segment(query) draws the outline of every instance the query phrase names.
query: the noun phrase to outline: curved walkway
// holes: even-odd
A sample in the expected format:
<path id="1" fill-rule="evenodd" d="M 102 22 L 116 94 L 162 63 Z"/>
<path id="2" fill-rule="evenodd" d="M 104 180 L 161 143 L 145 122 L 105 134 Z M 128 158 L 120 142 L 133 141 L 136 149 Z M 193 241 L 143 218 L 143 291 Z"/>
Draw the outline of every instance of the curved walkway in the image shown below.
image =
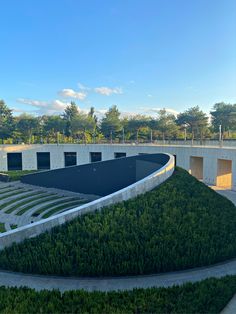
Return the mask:
<path id="1" fill-rule="evenodd" d="M 153 275 L 121 277 L 99 278 L 82 278 L 54 276 L 33 275 L 3 271 L 0 271 L 0 286 L 2 285 L 10 287 L 17 286 L 17 287 L 24 286 L 38 290 L 48 289 L 49 290 L 58 289 L 62 292 L 72 290 L 83 289 L 87 291 L 106 291 L 129 290 L 136 288 L 165 287 L 169 287 L 175 285 L 180 285 L 189 282 L 196 282 L 212 277 L 219 278 L 228 275 L 236 275 L 236 259 L 226 262 L 207 267 L 197 268 L 181 271 L 172 272 Z"/>

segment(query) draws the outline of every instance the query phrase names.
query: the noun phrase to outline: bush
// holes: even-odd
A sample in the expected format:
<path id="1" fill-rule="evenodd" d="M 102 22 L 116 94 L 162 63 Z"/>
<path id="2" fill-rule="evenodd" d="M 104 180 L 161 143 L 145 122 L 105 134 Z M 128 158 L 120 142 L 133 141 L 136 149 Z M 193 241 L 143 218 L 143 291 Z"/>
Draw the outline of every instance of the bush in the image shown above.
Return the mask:
<path id="1" fill-rule="evenodd" d="M 235 207 L 231 202 L 200 182 L 183 170 L 177 169 L 171 178 L 155 189 L 131 200 L 108 207 L 99 212 L 84 215 L 62 226 L 57 227 L 33 239 L 28 239 L 22 243 L 14 245 L 0 252 L 0 268 L 7 269 L 25 272 L 47 274 L 90 276 L 147 274 L 177 270 L 206 265 L 222 261 L 236 256 L 236 214 Z"/>
<path id="2" fill-rule="evenodd" d="M 62 294 L 58 291 L 45 291 L 37 292 L 34 290 L 26 288 L 8 288 L 0 287 L 0 313 L 32 313 L 108 313 L 121 313 L 125 314 L 132 313 L 173 313 L 177 314 L 210 313 L 218 313 L 222 310 L 232 297 L 236 290 L 236 276 L 228 276 L 220 279 L 209 279 L 193 284 L 189 283 L 182 286 L 178 286 L 167 288 L 133 289 L 133 291 L 113 292 L 97 292 L 73 291 L 66 292 Z"/>

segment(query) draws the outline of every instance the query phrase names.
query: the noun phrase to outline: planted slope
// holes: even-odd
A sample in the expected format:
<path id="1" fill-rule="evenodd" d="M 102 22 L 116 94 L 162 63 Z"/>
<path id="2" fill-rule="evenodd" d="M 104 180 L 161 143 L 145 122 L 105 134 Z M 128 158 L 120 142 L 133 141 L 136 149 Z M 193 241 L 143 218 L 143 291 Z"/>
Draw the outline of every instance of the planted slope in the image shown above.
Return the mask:
<path id="1" fill-rule="evenodd" d="M 93 275 L 91 276 L 138 274 L 148 274 L 183 269 L 211 264 L 231 258 L 236 256 L 236 208 L 230 201 L 216 193 L 183 170 L 177 169 L 171 178 L 152 191 L 128 201 L 106 208 L 99 212 L 82 216 L 65 225 L 56 228 L 49 232 L 6 249 L 0 253 L 0 268 L 33 273 L 73 275 Z"/>

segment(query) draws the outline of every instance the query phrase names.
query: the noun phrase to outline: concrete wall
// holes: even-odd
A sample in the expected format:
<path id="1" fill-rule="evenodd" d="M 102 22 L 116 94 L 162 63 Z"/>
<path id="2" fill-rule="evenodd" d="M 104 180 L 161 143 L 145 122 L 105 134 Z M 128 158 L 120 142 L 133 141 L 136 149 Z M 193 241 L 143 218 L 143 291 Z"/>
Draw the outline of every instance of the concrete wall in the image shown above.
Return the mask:
<path id="1" fill-rule="evenodd" d="M 146 177 L 166 164 L 170 158 L 168 154 L 149 154 L 132 156 L 125 158 L 113 159 L 105 161 L 92 163 L 64 168 L 56 169 L 48 171 L 44 171 L 26 175 L 22 177 L 21 181 L 24 183 L 50 188 L 55 188 L 85 194 L 90 194 L 100 196 L 104 196 L 112 193 L 130 185 L 143 178 Z"/>
<path id="2" fill-rule="evenodd" d="M 23 169 L 26 170 L 37 169 L 36 154 L 37 151 L 46 151 L 51 153 L 51 168 L 54 169 L 64 167 L 64 152 L 77 152 L 77 164 L 85 164 L 90 162 L 90 152 L 102 152 L 102 160 L 114 159 L 114 152 L 125 152 L 129 157 L 141 153 L 159 153 L 164 152 L 176 155 L 177 165 L 189 171 L 190 171 L 190 160 L 191 156 L 203 158 L 203 181 L 208 184 L 215 185 L 217 184 L 217 160 L 219 159 L 232 160 L 232 189 L 236 191 L 236 147 L 229 148 L 194 146 L 181 146 L 173 145 L 166 146 L 146 144 L 145 145 L 111 144 L 91 144 L 87 145 L 79 144 L 66 144 L 58 145 L 54 144 L 42 145 L 0 145 L 0 171 L 7 170 L 7 152 L 22 152 L 23 164 Z"/>
<path id="3" fill-rule="evenodd" d="M 54 227 L 62 224 L 75 218 L 80 215 L 87 213 L 92 212 L 103 207 L 107 206 L 136 197 L 136 196 L 144 193 L 151 190 L 163 182 L 173 174 L 174 168 L 174 157 L 170 155 L 169 160 L 166 165 L 139 181 L 131 185 L 111 194 L 76 208 L 69 210 L 68 211 L 34 223 L 0 234 L 0 249 L 11 245 L 15 242 L 20 242 L 27 238 L 31 238 L 36 236 Z"/>
<path id="4" fill-rule="evenodd" d="M 201 180 L 203 179 L 203 157 L 190 156 L 190 168 L 189 172 L 198 179 Z"/>

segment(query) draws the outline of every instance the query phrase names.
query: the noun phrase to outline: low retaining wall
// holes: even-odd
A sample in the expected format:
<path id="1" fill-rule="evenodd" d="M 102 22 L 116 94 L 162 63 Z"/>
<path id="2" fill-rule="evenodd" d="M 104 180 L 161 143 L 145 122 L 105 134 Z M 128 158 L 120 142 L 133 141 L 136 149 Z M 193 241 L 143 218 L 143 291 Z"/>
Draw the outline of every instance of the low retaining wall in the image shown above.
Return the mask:
<path id="1" fill-rule="evenodd" d="M 8 174 L 0 173 L 0 181 L 3 182 L 9 182 L 9 178 Z"/>
<path id="2" fill-rule="evenodd" d="M 120 190 L 96 200 L 81 206 L 72 209 L 68 211 L 34 223 L 0 234 L 0 250 L 11 245 L 15 242 L 16 243 L 23 241 L 25 239 L 34 237 L 59 225 L 61 225 L 75 218 L 80 215 L 95 211 L 107 206 L 127 200 L 135 197 L 146 192 L 151 190 L 162 183 L 171 176 L 174 170 L 175 164 L 174 156 L 167 154 L 165 154 L 169 156 L 169 161 L 162 167 L 156 171 L 144 178 Z"/>

